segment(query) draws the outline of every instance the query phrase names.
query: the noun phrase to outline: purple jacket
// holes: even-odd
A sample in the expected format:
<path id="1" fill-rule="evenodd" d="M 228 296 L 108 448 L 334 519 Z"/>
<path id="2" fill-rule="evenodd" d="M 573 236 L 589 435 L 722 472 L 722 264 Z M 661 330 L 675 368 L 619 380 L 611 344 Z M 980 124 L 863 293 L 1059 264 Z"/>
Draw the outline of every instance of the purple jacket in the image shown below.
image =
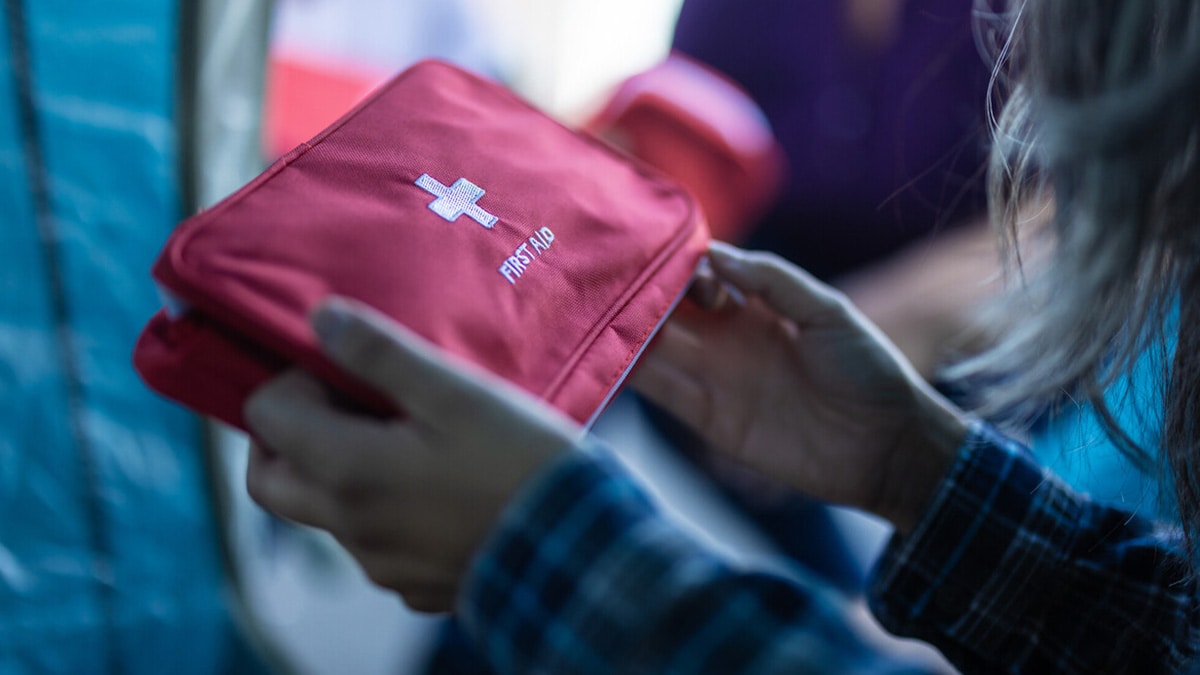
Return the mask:
<path id="1" fill-rule="evenodd" d="M 949 227 L 983 210 L 982 173 L 987 139 L 984 110 L 990 69 L 975 45 L 970 0 L 906 0 L 896 41 L 875 52 L 864 50 L 845 38 L 843 2 L 834 0 L 686 0 L 674 36 L 675 48 L 718 68 L 738 82 L 760 103 L 788 155 L 792 172 L 783 197 L 744 244 L 775 250 L 827 280 L 872 261 L 938 228 Z"/>

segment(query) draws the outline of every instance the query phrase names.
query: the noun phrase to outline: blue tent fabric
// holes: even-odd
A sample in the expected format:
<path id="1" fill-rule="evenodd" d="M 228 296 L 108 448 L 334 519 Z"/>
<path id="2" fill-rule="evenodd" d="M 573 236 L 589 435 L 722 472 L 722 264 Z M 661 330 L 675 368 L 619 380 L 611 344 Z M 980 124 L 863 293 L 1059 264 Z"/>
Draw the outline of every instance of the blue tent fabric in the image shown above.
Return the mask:
<path id="1" fill-rule="evenodd" d="M 148 392 L 129 365 L 137 332 L 158 304 L 147 274 L 152 260 L 180 214 L 179 168 L 174 102 L 178 23 L 176 3 L 147 0 L 83 3 L 54 0 L 5 0 L 0 18 L 0 500 L 0 672 L 224 673 L 259 670 L 231 620 L 214 508 L 207 484 L 199 423 L 194 417 Z"/>

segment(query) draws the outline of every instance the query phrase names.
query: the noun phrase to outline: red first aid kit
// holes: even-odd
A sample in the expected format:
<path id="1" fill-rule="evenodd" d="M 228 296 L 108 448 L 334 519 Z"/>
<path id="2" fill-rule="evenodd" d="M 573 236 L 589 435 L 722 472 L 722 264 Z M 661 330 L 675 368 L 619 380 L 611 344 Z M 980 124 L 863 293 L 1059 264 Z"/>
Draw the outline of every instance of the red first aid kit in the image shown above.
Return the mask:
<path id="1" fill-rule="evenodd" d="M 301 144 L 229 198 L 183 222 L 170 238 L 152 270 L 167 305 L 148 322 L 134 350 L 134 365 L 151 388 L 199 412 L 243 429 L 243 401 L 259 384 L 291 364 L 307 368 L 367 411 L 393 412 L 384 396 L 338 369 L 322 355 L 307 319 L 320 300 L 334 293 L 369 304 L 440 347 L 496 373 L 587 425 L 604 409 L 652 336 L 684 293 L 708 240 L 703 218 L 687 192 L 649 167 L 563 126 L 497 84 L 439 61 L 424 61 L 404 71 L 308 143 Z"/>

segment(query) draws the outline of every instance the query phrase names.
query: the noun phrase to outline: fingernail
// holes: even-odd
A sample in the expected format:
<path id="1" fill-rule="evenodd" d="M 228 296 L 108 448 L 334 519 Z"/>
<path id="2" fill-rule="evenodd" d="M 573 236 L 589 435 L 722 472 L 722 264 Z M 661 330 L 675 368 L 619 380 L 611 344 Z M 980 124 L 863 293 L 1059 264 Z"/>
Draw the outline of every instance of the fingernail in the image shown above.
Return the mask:
<path id="1" fill-rule="evenodd" d="M 268 424 L 271 412 L 270 407 L 270 399 L 261 394 L 260 391 L 255 391 L 245 402 L 243 406 L 243 420 L 251 432 L 256 432 L 260 430 Z"/>
<path id="2" fill-rule="evenodd" d="M 324 302 L 314 313 L 312 319 L 312 326 L 320 342 L 327 348 L 332 347 L 345 331 L 351 320 L 351 317 L 344 303 L 336 299 L 332 299 Z"/>
<path id="3" fill-rule="evenodd" d="M 261 404 L 258 397 L 252 395 L 244 402 L 242 412 L 243 420 L 248 427 L 252 430 L 258 428 L 261 417 Z"/>
<path id="4" fill-rule="evenodd" d="M 741 267 L 742 263 L 739 249 L 723 242 L 714 240 L 710 242 L 708 251 L 711 259 L 719 265 L 727 268 L 732 267 Z"/>
<path id="5" fill-rule="evenodd" d="M 725 283 L 721 285 L 727 295 L 728 301 L 740 307 L 745 307 L 748 301 L 745 294 L 735 286 L 731 284 Z"/>

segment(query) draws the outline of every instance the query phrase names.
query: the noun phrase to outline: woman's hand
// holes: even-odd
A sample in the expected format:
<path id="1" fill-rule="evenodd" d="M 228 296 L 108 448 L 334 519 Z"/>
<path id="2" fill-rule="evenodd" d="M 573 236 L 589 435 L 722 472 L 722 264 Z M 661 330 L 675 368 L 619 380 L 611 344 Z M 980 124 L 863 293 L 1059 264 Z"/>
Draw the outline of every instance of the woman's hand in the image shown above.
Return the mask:
<path id="1" fill-rule="evenodd" d="M 675 313 L 634 375 L 633 386 L 699 432 L 715 449 L 819 499 L 859 507 L 889 518 L 902 532 L 913 525 L 967 432 L 964 418 L 917 374 L 887 339 L 839 293 L 774 255 L 744 251 L 716 242 L 709 251 L 715 274 L 745 294 L 745 302 L 725 302 L 714 311 L 688 305 Z"/>
<path id="2" fill-rule="evenodd" d="M 314 326 L 329 357 L 346 370 L 390 396 L 409 417 L 385 420 L 357 415 L 333 405 L 324 386 L 303 371 L 289 371 L 260 388 L 246 404 L 246 419 L 254 437 L 246 482 L 250 495 L 265 508 L 285 518 L 330 531 L 357 560 L 374 583 L 399 591 L 411 608 L 422 611 L 451 610 L 463 572 L 502 509 L 529 476 L 580 438 L 578 426 L 505 381 L 447 356 L 407 330 L 365 307 L 334 299 L 314 315 Z"/>

